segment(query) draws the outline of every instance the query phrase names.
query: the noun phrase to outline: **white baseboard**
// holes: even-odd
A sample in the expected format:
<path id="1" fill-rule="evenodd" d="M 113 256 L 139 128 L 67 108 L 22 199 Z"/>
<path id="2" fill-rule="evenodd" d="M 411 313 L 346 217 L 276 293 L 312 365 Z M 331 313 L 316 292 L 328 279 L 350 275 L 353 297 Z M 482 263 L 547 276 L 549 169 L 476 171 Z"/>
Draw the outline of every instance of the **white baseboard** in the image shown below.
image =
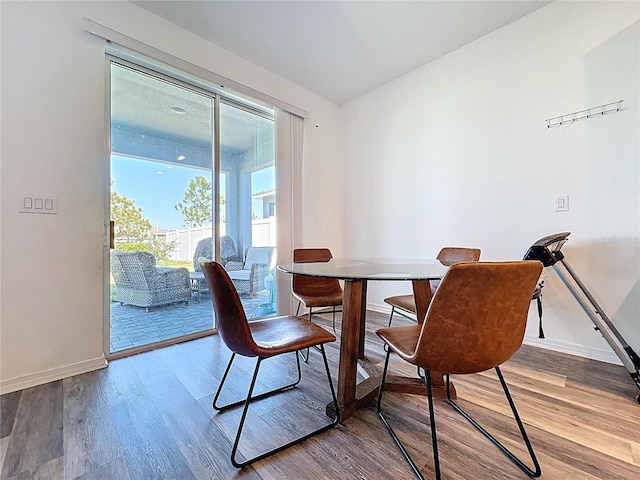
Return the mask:
<path id="1" fill-rule="evenodd" d="M 0 383 L 0 395 L 24 389 L 76 375 L 96 370 L 107 367 L 108 363 L 105 357 L 101 356 L 96 358 L 43 371 L 2 381 Z"/>
<path id="2" fill-rule="evenodd" d="M 528 336 L 524 338 L 524 344 L 530 345 L 550 350 L 582 357 L 613 364 L 619 365 L 623 365 L 618 357 L 613 350 L 596 347 L 591 347 L 557 340 L 547 339 L 541 339 L 534 335 Z M 391 311 L 387 304 L 370 304 L 366 305 L 368 309 L 376 312 L 389 315 Z"/>
<path id="3" fill-rule="evenodd" d="M 597 347 L 592 347 L 555 340 L 549 339 L 541 339 L 534 335 L 524 337 L 524 344 L 530 345 L 550 350 L 582 357 L 604 362 L 619 365 L 624 365 L 614 351 Z"/>
<path id="4" fill-rule="evenodd" d="M 391 311 L 391 309 L 388 304 L 384 303 L 385 304 L 379 304 L 367 303 L 367 310 L 375 311 L 376 312 L 389 315 Z"/>

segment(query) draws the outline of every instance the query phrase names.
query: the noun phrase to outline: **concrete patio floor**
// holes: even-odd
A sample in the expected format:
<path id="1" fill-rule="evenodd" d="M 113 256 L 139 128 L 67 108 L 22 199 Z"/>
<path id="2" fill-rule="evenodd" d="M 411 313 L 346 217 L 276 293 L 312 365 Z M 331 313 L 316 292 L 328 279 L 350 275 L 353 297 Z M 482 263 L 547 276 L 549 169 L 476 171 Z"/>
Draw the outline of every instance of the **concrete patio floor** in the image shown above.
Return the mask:
<path id="1" fill-rule="evenodd" d="M 145 308 L 128 305 L 122 305 L 118 302 L 111 302 L 111 322 L 110 351 L 113 353 L 132 348 L 210 329 L 213 323 L 212 306 L 210 296 L 205 292 L 198 303 L 195 294 L 189 304 L 179 304 L 150 308 L 148 313 Z M 259 306 L 268 303 L 270 293 L 266 290 L 254 296 L 240 296 L 248 320 L 265 314 L 257 311 Z"/>

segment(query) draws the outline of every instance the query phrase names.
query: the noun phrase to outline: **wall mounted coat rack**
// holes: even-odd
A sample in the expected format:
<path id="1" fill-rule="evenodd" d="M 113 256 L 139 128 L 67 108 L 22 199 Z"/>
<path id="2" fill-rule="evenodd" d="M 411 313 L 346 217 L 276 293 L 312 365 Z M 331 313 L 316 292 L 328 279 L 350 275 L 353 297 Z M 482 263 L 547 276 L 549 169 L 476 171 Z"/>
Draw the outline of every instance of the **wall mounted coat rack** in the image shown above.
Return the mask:
<path id="1" fill-rule="evenodd" d="M 581 119 L 586 119 L 620 111 L 623 100 L 618 101 L 567 114 L 546 119 L 547 128 L 571 123 Z"/>

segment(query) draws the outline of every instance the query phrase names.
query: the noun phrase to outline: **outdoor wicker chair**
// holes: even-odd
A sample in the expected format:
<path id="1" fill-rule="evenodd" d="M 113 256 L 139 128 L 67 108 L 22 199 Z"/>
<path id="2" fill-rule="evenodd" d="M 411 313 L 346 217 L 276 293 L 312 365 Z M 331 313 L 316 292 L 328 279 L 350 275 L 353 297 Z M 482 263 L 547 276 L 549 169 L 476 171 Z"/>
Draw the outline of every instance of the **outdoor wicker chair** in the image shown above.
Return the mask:
<path id="1" fill-rule="evenodd" d="M 275 256 L 275 247 L 250 247 L 246 250 L 244 262 L 231 261 L 226 264 L 225 267 L 239 294 L 247 294 L 254 295 L 266 289 L 265 282 L 266 277 L 274 266 Z"/>
<path id="2" fill-rule="evenodd" d="M 199 241 L 196 247 L 193 257 L 193 266 L 195 272 L 201 272 L 200 260 L 206 261 L 210 261 L 215 259 L 213 252 L 213 237 L 208 237 Z M 220 236 L 220 263 L 224 266 L 227 262 L 236 258 L 237 251 L 234 240 L 229 235 Z"/>
<path id="3" fill-rule="evenodd" d="M 146 252 L 125 252 L 114 250 L 111 253 L 111 270 L 116 286 L 116 293 L 115 300 L 124 304 L 128 304 L 147 308 L 183 302 L 188 303 L 191 297 L 191 286 L 188 268 L 170 268 L 156 267 L 156 259 L 152 253 Z"/>

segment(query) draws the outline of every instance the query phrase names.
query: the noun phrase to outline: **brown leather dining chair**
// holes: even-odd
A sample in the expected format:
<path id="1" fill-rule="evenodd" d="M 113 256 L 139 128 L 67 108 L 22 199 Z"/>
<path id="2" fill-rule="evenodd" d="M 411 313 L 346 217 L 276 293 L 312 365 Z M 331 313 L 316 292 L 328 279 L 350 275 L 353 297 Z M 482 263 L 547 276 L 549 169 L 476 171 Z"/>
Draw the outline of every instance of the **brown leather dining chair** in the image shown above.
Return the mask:
<path id="1" fill-rule="evenodd" d="M 441 249 L 436 258 L 442 263 L 448 266 L 461 262 L 475 262 L 479 261 L 481 252 L 480 249 L 459 247 L 445 247 Z M 385 298 L 384 302 L 392 306 L 391 314 L 390 314 L 388 326 L 391 326 L 393 316 L 396 311 L 401 315 L 410 318 L 409 315 L 415 316 L 417 310 L 414 295 L 412 294 L 394 296 Z M 432 296 L 439 284 L 439 280 L 431 280 L 430 284 Z"/>
<path id="2" fill-rule="evenodd" d="M 526 474 L 532 477 L 540 477 L 541 469 L 500 369 L 500 365 L 507 361 L 520 347 L 523 340 L 531 298 L 542 270 L 542 263 L 537 261 L 516 261 L 512 262 L 484 262 L 455 264 L 446 273 L 430 304 L 426 317 L 422 325 L 381 328 L 376 333 L 388 347 L 377 402 L 377 412 L 398 447 L 418 478 L 423 478 L 418 467 L 391 426 L 381 407 L 385 382 L 391 352 L 397 353 L 399 358 L 424 370 L 430 420 L 435 478 L 440 479 L 440 471 L 431 378 L 430 371 L 444 373 L 447 402 L 495 445 Z M 460 375 L 482 372 L 494 368 L 533 464 L 533 469 L 525 464 L 454 402 L 451 397 L 449 374 Z"/>
<path id="3" fill-rule="evenodd" d="M 300 275 L 292 275 L 292 294 L 298 301 L 298 305 L 296 311 L 296 315 L 298 315 L 303 304 L 308 310 L 308 318 L 311 322 L 314 308 L 332 308 L 332 327 L 335 334 L 336 332 L 336 317 L 337 307 L 341 307 L 343 300 L 343 289 L 337 279 L 313 277 Z M 330 250 L 326 248 L 299 248 L 293 250 L 293 261 L 299 263 L 327 262 L 333 258 Z M 306 356 L 302 356 L 308 362 L 308 351 Z"/>
<path id="4" fill-rule="evenodd" d="M 230 456 L 233 466 L 240 468 L 281 451 L 329 429 L 339 422 L 339 414 L 330 422 L 314 430 L 277 447 L 251 458 L 239 462 L 236 458 L 242 432 L 250 405 L 257 400 L 288 390 L 296 386 L 301 381 L 301 372 L 299 354 L 301 350 L 317 346 L 322 355 L 335 412 L 339 412 L 337 400 L 323 344 L 337 340 L 333 334 L 301 317 L 295 316 L 279 316 L 252 322 L 248 322 L 237 291 L 227 272 L 219 262 L 201 262 L 202 270 L 210 290 L 218 332 L 222 340 L 232 353 L 213 400 L 213 408 L 222 411 L 243 405 L 243 409 Z M 253 394 L 262 360 L 293 352 L 296 356 L 297 370 L 297 379 L 286 385 L 257 395 Z M 258 358 L 246 398 L 226 405 L 219 405 L 218 401 L 234 361 L 237 355 Z"/>

